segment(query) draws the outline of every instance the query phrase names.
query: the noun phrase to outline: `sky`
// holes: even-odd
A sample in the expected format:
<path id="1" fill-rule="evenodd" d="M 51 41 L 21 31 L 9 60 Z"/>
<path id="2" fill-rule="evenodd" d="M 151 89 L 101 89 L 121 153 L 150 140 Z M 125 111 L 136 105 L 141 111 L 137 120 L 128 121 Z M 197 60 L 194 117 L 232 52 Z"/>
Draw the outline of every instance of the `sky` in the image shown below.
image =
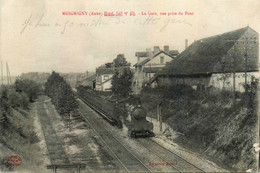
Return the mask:
<path id="1" fill-rule="evenodd" d="M 11 75 L 17 75 L 27 72 L 50 72 L 53 70 L 60 72 L 79 72 L 94 71 L 96 67 L 113 60 L 119 54 L 124 54 L 126 58 L 132 65 L 136 63 L 135 51 L 143 51 L 154 46 L 160 46 L 169 45 L 171 49 L 183 51 L 185 44 L 185 39 L 188 39 L 189 44 L 199 39 L 230 31 L 248 26 L 260 33 L 260 0 L 166 0 L 162 1 L 158 0 L 76 0 L 0 0 L 1 9 L 0 20 L 1 33 L 0 58 L 4 63 L 8 62 Z M 127 12 L 126 16 L 117 17 L 119 16 L 110 17 L 104 16 L 104 12 Z M 87 12 L 87 15 L 62 15 L 62 12 Z M 102 13 L 102 16 L 95 15 L 89 16 L 91 12 L 98 13 Z M 136 16 L 129 16 L 130 12 L 134 12 Z M 165 12 L 166 16 L 160 15 L 160 12 Z M 157 15 L 147 15 L 149 13 L 157 13 Z M 167 16 L 176 13 L 178 14 Z"/>

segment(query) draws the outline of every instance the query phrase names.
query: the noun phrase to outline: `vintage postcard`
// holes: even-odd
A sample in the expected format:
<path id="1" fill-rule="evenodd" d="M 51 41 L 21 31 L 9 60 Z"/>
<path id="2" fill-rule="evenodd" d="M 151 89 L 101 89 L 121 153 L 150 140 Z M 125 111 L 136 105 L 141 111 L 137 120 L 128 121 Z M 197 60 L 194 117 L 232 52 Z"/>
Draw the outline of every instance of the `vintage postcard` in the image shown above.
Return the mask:
<path id="1" fill-rule="evenodd" d="M 97 0 L 0 0 L 0 172 L 37 173 L 132 172 L 259 172 L 259 124 L 259 66 L 260 0 L 252 0 Z"/>

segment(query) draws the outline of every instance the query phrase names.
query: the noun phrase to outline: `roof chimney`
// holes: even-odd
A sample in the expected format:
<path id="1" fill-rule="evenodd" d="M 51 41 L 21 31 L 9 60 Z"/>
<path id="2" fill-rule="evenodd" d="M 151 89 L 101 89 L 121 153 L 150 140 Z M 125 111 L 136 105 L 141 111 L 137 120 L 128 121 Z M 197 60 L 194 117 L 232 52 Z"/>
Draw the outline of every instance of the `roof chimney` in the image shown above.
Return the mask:
<path id="1" fill-rule="evenodd" d="M 188 46 L 188 39 L 185 39 L 185 50 Z"/>
<path id="2" fill-rule="evenodd" d="M 151 48 L 146 48 L 146 52 L 151 52 Z"/>
<path id="3" fill-rule="evenodd" d="M 160 50 L 159 46 L 154 46 L 154 54 L 159 52 Z"/>
<path id="4" fill-rule="evenodd" d="M 169 53 L 169 47 L 170 46 L 166 45 L 164 47 L 164 52 Z"/>
<path id="5" fill-rule="evenodd" d="M 147 56 L 148 58 L 149 56 L 149 58 L 153 56 L 153 52 L 152 52 L 151 48 L 146 48 Z"/>

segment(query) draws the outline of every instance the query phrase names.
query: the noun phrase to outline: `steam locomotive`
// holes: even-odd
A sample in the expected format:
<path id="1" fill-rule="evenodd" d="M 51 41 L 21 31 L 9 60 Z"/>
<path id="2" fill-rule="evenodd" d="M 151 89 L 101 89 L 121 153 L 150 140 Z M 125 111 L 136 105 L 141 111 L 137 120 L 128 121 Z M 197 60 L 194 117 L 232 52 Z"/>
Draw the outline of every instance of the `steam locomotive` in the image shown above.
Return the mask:
<path id="1" fill-rule="evenodd" d="M 139 105 L 135 105 L 138 106 L 134 108 L 132 112 L 130 112 L 131 117 L 131 121 L 128 126 L 128 132 L 129 136 L 133 138 L 140 137 L 152 137 L 156 135 L 153 132 L 153 123 L 150 122 L 146 120 L 146 111 Z"/>
<path id="2" fill-rule="evenodd" d="M 150 137 L 155 136 L 153 132 L 153 124 L 150 122 L 146 120 L 146 111 L 139 105 L 141 104 L 135 104 L 134 108 L 130 110 L 127 110 L 126 103 L 128 102 L 124 101 L 122 102 L 105 99 L 98 95 L 93 91 L 82 86 L 78 86 L 80 87 L 77 87 L 77 94 L 79 98 L 90 106 L 94 109 L 110 123 L 122 129 L 124 121 L 124 123 L 128 129 L 128 133 L 130 137 L 134 138 L 139 137 Z M 126 120 L 127 114 L 129 111 L 131 118 L 130 122 Z"/>

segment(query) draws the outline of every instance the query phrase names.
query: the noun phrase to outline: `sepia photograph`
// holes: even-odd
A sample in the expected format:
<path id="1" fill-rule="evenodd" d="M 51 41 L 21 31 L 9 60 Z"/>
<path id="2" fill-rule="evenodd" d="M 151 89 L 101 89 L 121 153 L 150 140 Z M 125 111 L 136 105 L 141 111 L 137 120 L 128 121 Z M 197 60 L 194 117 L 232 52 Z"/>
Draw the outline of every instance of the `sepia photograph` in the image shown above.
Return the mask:
<path id="1" fill-rule="evenodd" d="M 259 172 L 260 153 L 260 113 L 259 64 L 260 0 L 254 0 L 140 0 L 0 0 L 0 173 L 39 173 L 138 172 Z"/>

